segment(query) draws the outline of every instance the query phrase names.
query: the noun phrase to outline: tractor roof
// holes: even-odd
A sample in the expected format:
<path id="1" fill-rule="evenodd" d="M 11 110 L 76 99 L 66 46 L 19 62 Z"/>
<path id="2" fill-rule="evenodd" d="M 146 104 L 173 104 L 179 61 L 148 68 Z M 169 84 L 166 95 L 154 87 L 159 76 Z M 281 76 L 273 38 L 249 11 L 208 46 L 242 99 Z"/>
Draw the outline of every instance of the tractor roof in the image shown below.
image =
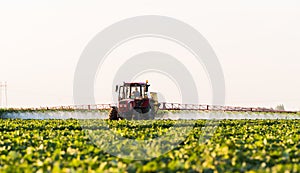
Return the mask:
<path id="1" fill-rule="evenodd" d="M 124 82 L 124 85 L 127 86 L 137 86 L 146 85 L 150 85 L 144 82 L 131 82 L 133 83 Z"/>

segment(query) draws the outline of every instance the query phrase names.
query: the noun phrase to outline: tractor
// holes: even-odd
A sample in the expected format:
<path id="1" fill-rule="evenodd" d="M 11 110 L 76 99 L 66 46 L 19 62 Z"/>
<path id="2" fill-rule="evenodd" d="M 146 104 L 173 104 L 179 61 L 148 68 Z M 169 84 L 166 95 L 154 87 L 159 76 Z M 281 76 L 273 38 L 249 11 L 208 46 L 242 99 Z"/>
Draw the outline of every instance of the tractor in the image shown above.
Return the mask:
<path id="1" fill-rule="evenodd" d="M 118 101 L 117 106 L 112 106 L 109 115 L 109 119 L 112 120 L 118 120 L 122 119 L 133 120 L 149 120 L 154 119 L 156 113 L 158 109 L 157 94 L 154 92 L 148 93 L 148 89 L 150 85 L 146 79 L 146 82 L 124 82 L 123 85 L 116 85 L 116 89 L 115 90 L 118 94 Z"/>

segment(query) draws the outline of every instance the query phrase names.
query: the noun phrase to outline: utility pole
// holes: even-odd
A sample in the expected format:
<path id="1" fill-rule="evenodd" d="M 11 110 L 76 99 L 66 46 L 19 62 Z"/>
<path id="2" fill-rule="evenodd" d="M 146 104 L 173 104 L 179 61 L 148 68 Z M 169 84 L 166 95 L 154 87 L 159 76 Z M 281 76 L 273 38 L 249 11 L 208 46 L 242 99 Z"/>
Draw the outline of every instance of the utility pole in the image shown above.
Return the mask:
<path id="1" fill-rule="evenodd" d="M 7 82 L 5 80 L 5 99 L 6 109 L 8 107 L 7 98 Z"/>
<path id="2" fill-rule="evenodd" d="M 2 82 L 0 82 L 0 108 L 2 108 L 3 97 L 2 90 L 3 92 L 2 86 Z"/>
<path id="3" fill-rule="evenodd" d="M 7 107 L 8 106 L 7 101 L 7 82 L 5 81 L 6 82 L 1 83 L 3 82 L 0 82 L 0 91 L 1 95 L 0 106 L 2 106 L 2 102 L 5 98 L 5 107 Z M 3 95 L 2 92 L 4 89 L 4 93 Z M 4 98 L 3 96 L 4 95 Z"/>

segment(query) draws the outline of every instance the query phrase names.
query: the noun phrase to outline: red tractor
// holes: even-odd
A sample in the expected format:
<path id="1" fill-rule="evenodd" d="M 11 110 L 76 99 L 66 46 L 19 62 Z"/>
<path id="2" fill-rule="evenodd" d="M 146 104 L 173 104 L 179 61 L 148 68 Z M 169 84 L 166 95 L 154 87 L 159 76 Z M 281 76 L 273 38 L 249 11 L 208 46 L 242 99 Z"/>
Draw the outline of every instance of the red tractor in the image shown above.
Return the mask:
<path id="1" fill-rule="evenodd" d="M 156 93 L 151 92 L 151 95 L 148 91 L 149 86 L 148 81 L 144 82 L 136 82 L 128 83 L 124 82 L 123 85 L 118 86 L 117 84 L 116 88 L 116 92 L 118 92 L 118 106 L 116 107 L 112 107 L 112 108 L 109 114 L 109 119 L 112 120 L 124 119 L 130 120 L 134 119 L 135 120 L 143 120 L 154 119 L 154 115 L 156 114 L 157 108 Z M 153 96 L 154 98 L 151 97 Z"/>

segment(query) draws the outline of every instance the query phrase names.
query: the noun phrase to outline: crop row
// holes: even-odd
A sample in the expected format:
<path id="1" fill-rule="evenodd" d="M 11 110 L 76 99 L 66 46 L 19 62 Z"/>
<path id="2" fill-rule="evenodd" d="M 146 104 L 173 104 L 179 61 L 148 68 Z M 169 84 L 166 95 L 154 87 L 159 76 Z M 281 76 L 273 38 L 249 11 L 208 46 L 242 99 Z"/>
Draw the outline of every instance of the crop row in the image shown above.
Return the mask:
<path id="1" fill-rule="evenodd" d="M 129 121 L 85 120 L 22 120 L 0 119 L 0 172 L 128 172 L 243 172 L 259 171 L 264 172 L 300 172 L 300 120 L 224 120 L 220 121 L 204 120 L 181 120 Z M 153 145 L 149 145 L 149 148 L 143 148 L 145 153 L 141 154 L 135 145 L 129 142 L 135 141 L 140 142 L 158 139 L 167 136 L 160 144 L 166 148 L 174 144 L 173 150 L 163 150 L 164 154 L 158 152 L 162 150 L 150 150 Z M 172 139 L 180 139 L 183 133 L 184 138 L 178 144 L 172 143 Z M 121 138 L 132 140 L 113 141 Z M 152 154 L 157 157 L 146 158 Z M 108 134 L 107 131 L 112 132 L 114 136 Z M 180 129 L 172 132 L 176 128 Z"/>

